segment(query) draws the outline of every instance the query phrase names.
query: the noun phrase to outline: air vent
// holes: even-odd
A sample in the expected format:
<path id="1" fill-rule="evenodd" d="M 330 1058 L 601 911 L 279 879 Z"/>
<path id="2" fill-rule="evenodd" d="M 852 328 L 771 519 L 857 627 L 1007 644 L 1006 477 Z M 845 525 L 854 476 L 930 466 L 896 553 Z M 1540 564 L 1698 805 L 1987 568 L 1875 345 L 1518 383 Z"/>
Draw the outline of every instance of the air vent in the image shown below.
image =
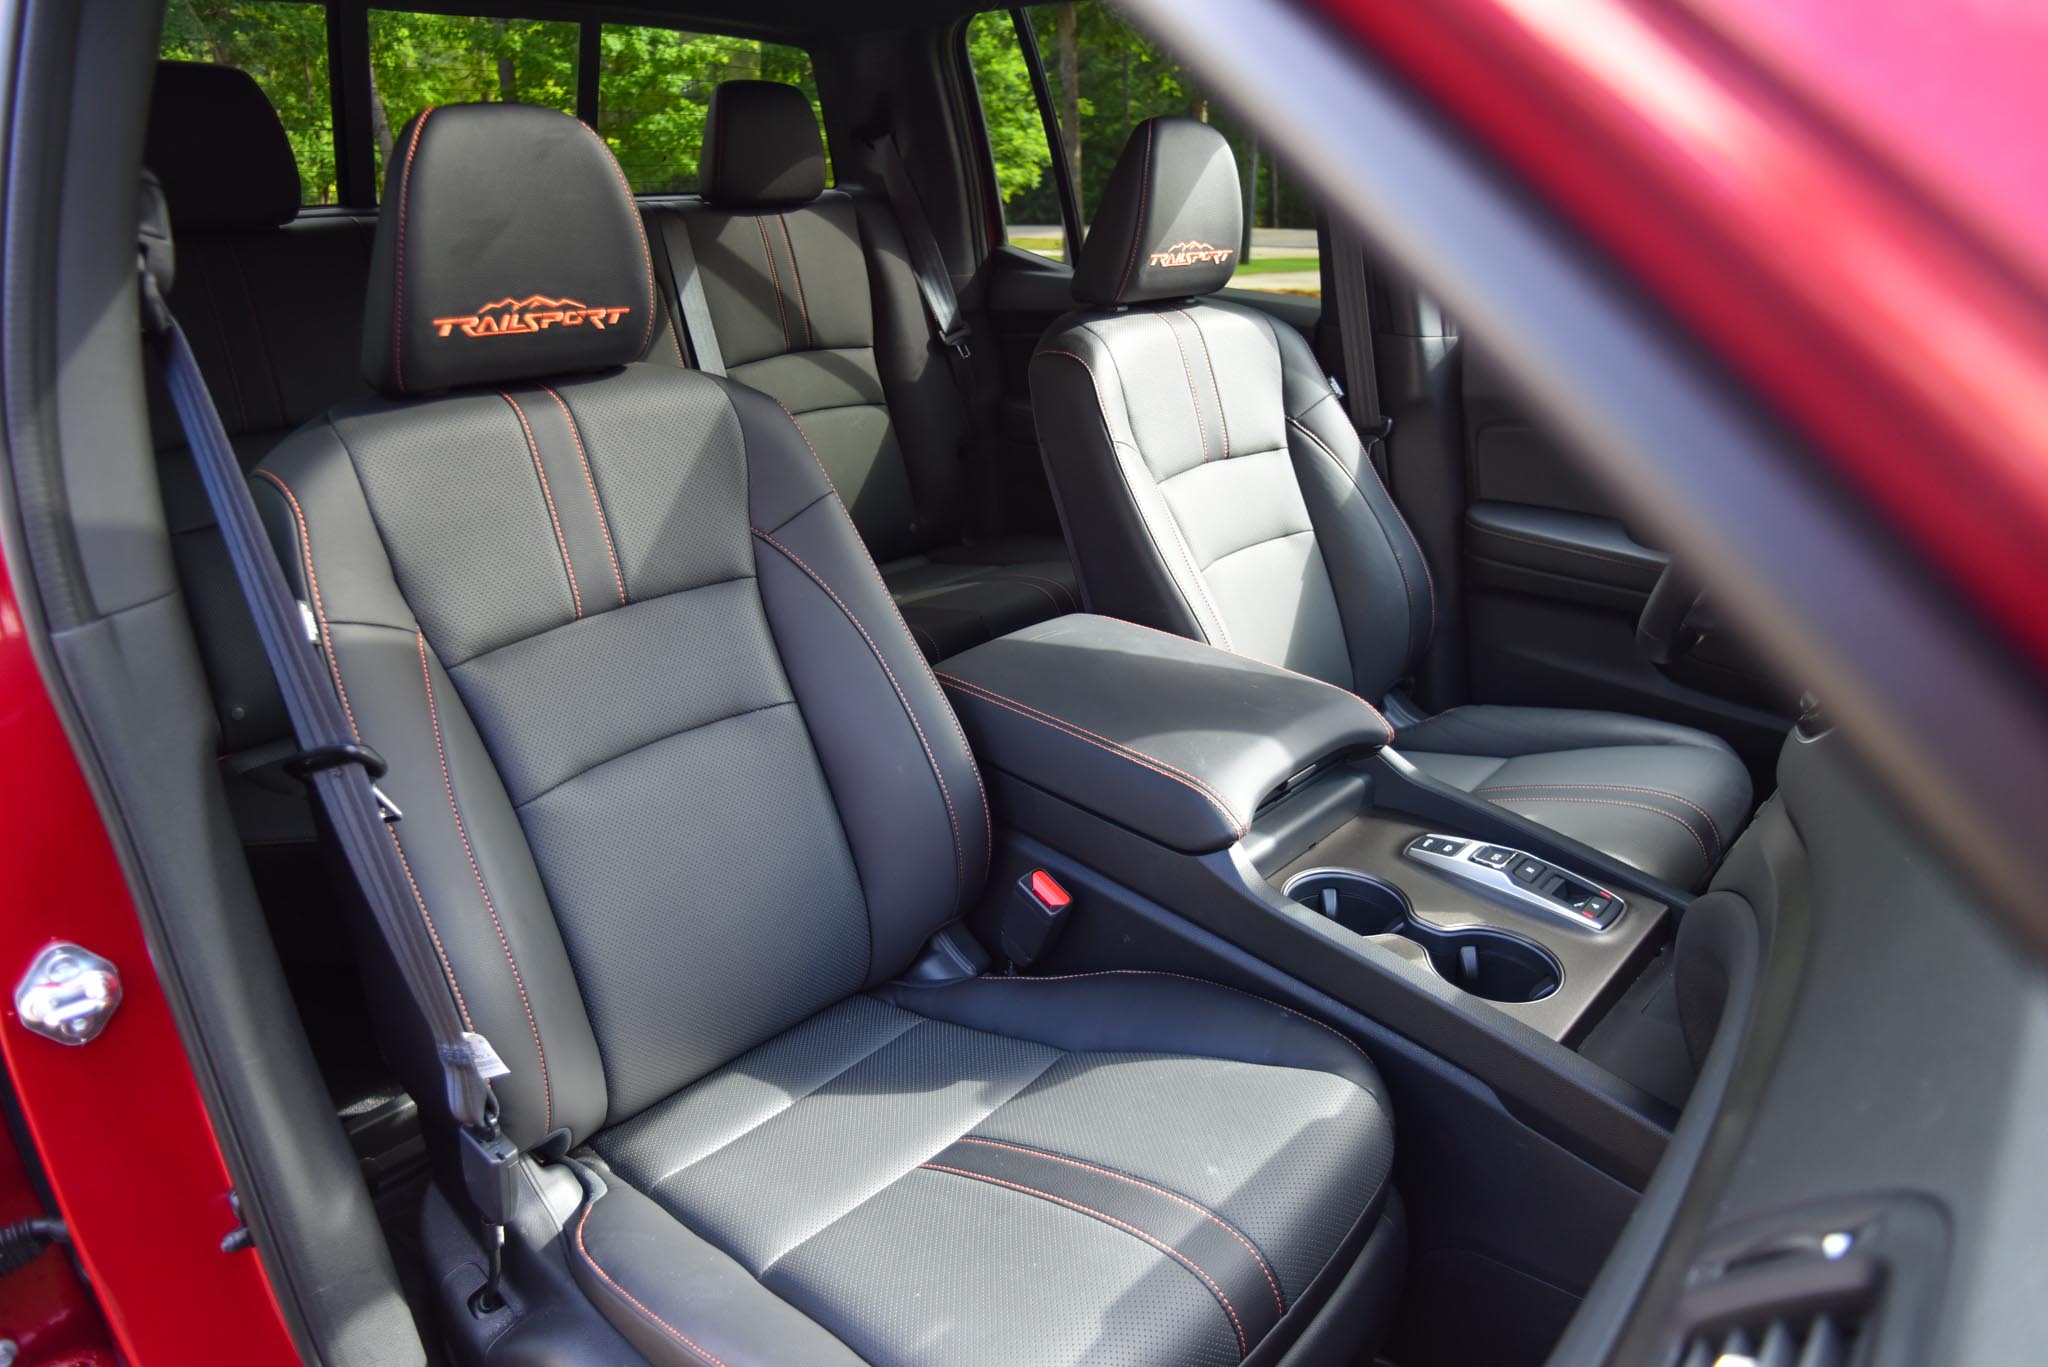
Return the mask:
<path id="1" fill-rule="evenodd" d="M 1914 1196 L 1896 1196 L 1817 1203 L 1727 1228 L 1704 1246 L 1675 1308 L 1661 1365 L 1668 1367 L 1919 1367 L 1934 1287 L 1939 1285 L 1945 1245 L 1945 1223 L 1933 1204 Z"/>
<path id="2" fill-rule="evenodd" d="M 1772 1319 L 1760 1325 L 1742 1325 L 1695 1335 L 1678 1360 L 1678 1367 L 1851 1367 L 1865 1319 L 1861 1307 L 1847 1307 L 1802 1317 Z"/>

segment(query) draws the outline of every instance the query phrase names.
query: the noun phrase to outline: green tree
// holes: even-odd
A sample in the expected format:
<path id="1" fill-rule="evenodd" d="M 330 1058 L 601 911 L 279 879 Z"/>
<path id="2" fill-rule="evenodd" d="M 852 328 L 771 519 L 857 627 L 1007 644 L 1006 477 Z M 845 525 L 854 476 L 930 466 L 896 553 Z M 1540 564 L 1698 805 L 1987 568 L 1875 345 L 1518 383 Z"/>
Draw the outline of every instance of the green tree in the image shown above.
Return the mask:
<path id="1" fill-rule="evenodd" d="M 313 204 L 334 203 L 337 195 L 324 7 L 309 3 L 251 3 L 247 0 L 172 0 L 166 11 L 160 50 L 164 58 L 233 65 L 252 76 L 277 109 L 299 167 L 302 201 Z"/>
<path id="2" fill-rule="evenodd" d="M 967 37 L 969 55 L 980 93 L 1000 193 L 1006 206 L 1039 186 L 1052 159 L 1024 56 L 1006 12 L 996 11 L 977 14 L 970 22 Z"/>

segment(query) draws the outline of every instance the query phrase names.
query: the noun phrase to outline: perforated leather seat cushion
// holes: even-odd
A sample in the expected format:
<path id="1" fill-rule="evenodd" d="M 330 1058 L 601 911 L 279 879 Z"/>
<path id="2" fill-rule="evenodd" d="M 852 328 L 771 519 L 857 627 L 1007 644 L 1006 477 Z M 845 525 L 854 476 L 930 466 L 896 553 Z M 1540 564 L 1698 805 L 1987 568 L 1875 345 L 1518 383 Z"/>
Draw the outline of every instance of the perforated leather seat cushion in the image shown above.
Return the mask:
<path id="1" fill-rule="evenodd" d="M 799 1360 L 911 1363 L 1237 1363 L 1307 1291 L 1383 1197 L 1393 1138 L 1378 1078 L 1352 1046 L 1306 1019 L 1227 989 L 1163 975 L 1107 974 L 1067 979 L 994 978 L 936 989 L 898 989 L 837 1004 L 593 1142 L 614 1188 L 575 1231 L 586 1286 L 628 1336 L 677 1357 L 675 1332 L 703 1345 L 732 1307 L 712 1305 L 702 1289 L 663 1278 L 648 1240 L 702 1240 L 844 1345 L 808 1344 Z M 667 1232 L 622 1185 L 681 1224 Z"/>

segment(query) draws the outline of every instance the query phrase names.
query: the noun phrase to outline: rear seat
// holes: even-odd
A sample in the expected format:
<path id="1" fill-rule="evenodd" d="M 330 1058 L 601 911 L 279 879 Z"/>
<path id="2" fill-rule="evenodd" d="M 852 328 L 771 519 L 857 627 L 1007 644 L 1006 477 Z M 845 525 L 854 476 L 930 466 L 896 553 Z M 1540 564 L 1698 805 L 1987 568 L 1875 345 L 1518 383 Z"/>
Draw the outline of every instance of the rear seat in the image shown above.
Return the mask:
<path id="1" fill-rule="evenodd" d="M 301 215 L 298 167 L 278 116 L 254 80 L 237 68 L 167 61 L 157 68 L 145 160 L 164 187 L 175 234 L 176 280 L 169 302 L 194 351 L 244 468 L 250 467 L 298 425 L 343 399 L 370 392 L 360 368 L 362 317 L 375 224 L 369 216 Z M 263 800 L 298 793 L 296 784 L 264 768 L 289 752 L 289 723 L 174 412 L 152 371 L 151 412 L 158 471 L 177 570 L 214 698 L 229 775 L 253 776 L 253 784 L 228 784 L 246 839 L 259 844 L 312 838 L 310 815 L 303 800 Z"/>
<path id="2" fill-rule="evenodd" d="M 794 87 L 765 81 L 732 81 L 715 90 L 705 128 L 698 200 L 667 201 L 647 207 L 649 236 L 659 261 L 674 233 L 685 233 L 702 282 L 718 348 L 729 377 L 777 398 L 797 420 L 849 511 L 921 648 L 934 660 L 1080 605 L 1071 563 L 1060 539 L 1021 537 L 964 543 L 963 514 L 970 427 L 965 405 L 925 317 L 900 228 L 885 201 L 826 189 L 821 133 L 807 98 Z"/>

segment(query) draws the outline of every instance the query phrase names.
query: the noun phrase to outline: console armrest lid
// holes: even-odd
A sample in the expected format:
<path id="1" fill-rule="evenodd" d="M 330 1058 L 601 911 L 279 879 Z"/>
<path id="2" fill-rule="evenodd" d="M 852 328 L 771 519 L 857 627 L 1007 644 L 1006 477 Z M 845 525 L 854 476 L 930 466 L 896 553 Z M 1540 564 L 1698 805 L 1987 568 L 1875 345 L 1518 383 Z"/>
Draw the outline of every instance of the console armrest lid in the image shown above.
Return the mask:
<path id="1" fill-rule="evenodd" d="M 1373 752 L 1391 741 L 1392 730 L 1375 708 L 1342 688 L 1210 646 L 1111 618 L 1079 613 L 1042 622 L 942 662 L 937 673 L 983 762 L 1179 851 L 1201 852 L 1228 847 L 1245 834 L 1256 807 L 1292 776 L 1342 755 Z"/>

